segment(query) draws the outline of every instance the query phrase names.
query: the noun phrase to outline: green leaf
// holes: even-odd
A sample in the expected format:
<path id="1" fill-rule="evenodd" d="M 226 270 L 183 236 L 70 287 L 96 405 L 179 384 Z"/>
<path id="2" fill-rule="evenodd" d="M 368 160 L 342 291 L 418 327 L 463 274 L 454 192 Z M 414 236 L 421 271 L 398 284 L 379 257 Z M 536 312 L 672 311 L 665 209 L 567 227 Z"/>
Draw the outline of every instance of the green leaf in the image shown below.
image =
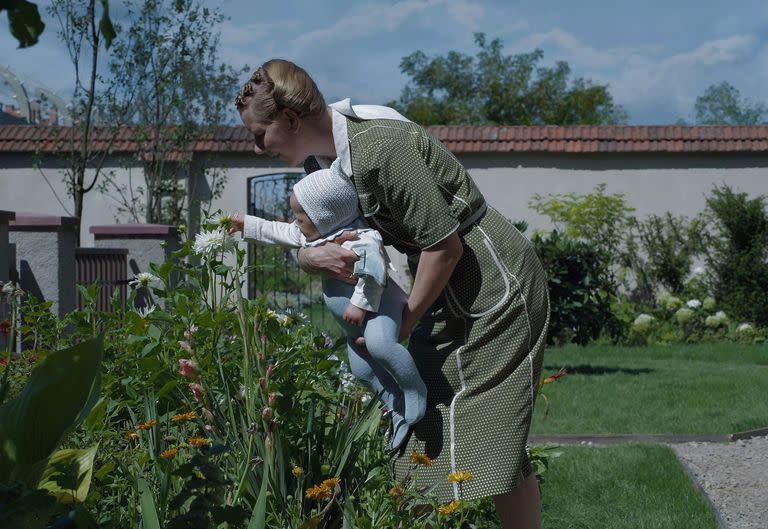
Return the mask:
<path id="1" fill-rule="evenodd" d="M 14 2 L 3 2 L 4 6 L 8 11 L 11 33 L 17 39 L 20 48 L 25 48 L 36 44 L 45 27 L 41 19 L 37 6 L 33 3 L 23 0 L 18 0 Z"/>
<path id="2" fill-rule="evenodd" d="M 140 498 L 141 513 L 143 524 L 143 529 L 161 529 L 153 496 L 148 484 L 142 477 L 137 480 L 137 485 Z"/>
<path id="3" fill-rule="evenodd" d="M 298 529 L 315 529 L 320 524 L 322 520 L 322 516 L 318 515 L 307 519 L 300 525 Z"/>
<path id="4" fill-rule="evenodd" d="M 263 466 L 264 470 L 259 495 L 253 509 L 247 529 L 265 529 L 266 509 L 266 504 L 269 481 L 269 473 L 270 465 L 268 460 L 265 460 Z"/>
<path id="5" fill-rule="evenodd" d="M 102 16 L 99 23 L 99 30 L 105 41 L 105 48 L 109 49 L 113 40 L 116 36 L 116 32 L 109 15 L 109 0 L 101 0 L 102 8 Z"/>
<path id="6" fill-rule="evenodd" d="M 98 445 L 95 445 L 87 449 L 66 449 L 57 451 L 50 458 L 39 483 L 38 488 L 47 490 L 52 494 L 62 503 L 83 503 L 87 497 L 91 482 L 93 470 L 93 465 Z"/>
<path id="7" fill-rule="evenodd" d="M 95 472 L 94 471 L 93 477 L 97 479 L 97 480 L 101 480 L 114 470 L 116 467 L 115 461 L 109 461 L 101 467 Z"/>
<path id="8" fill-rule="evenodd" d="M 163 397 L 178 386 L 179 381 L 176 378 L 165 383 L 162 388 L 158 391 L 156 396 L 159 399 Z"/>
<path id="9" fill-rule="evenodd" d="M 89 412 L 84 422 L 85 428 L 90 431 L 96 431 L 103 428 L 108 405 L 108 400 L 102 397 L 97 402 Z"/>
<path id="10" fill-rule="evenodd" d="M 0 481 L 36 484 L 48 458 L 71 428 L 85 418 L 97 401 L 100 384 L 100 369 L 103 347 L 103 336 L 51 353 L 34 369 L 21 392 L 16 398 L 0 406 Z"/>

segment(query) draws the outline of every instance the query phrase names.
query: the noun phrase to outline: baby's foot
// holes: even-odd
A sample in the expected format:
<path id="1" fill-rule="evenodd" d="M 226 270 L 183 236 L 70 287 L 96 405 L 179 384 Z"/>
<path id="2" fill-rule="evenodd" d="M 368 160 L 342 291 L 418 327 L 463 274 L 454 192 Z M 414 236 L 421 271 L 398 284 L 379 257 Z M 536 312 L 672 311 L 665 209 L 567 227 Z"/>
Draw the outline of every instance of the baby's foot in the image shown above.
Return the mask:
<path id="1" fill-rule="evenodd" d="M 391 432 L 391 442 L 388 451 L 395 451 L 399 449 L 407 437 L 410 431 L 410 426 L 403 416 L 391 410 L 392 423 Z"/>
<path id="2" fill-rule="evenodd" d="M 403 395 L 405 402 L 405 410 L 404 417 L 406 422 L 411 425 L 417 423 L 424 415 L 426 410 L 427 390 L 423 381 L 420 379 L 414 383 L 413 387 L 407 388 L 403 388 Z"/>

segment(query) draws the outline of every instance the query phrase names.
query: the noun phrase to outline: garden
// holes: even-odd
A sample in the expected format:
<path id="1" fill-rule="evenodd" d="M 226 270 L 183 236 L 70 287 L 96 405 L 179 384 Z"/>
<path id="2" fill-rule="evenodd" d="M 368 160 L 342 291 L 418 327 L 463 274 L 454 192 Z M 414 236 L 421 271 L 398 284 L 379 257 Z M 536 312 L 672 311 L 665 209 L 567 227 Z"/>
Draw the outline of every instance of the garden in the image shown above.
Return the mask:
<path id="1" fill-rule="evenodd" d="M 432 463 L 424 453 L 411 453 L 412 468 L 405 480 L 395 480 L 384 445 L 388 412 L 347 373 L 341 336 L 316 327 L 303 310 L 274 311 L 265 296 L 248 300 L 243 294 L 245 277 L 261 264 L 248 264 L 245 250 L 226 234 L 227 216 L 210 218 L 195 235 L 183 233 L 181 250 L 134 277 L 127 307 L 115 295 L 111 312 L 96 310 L 97 285 L 80 287 L 86 307 L 57 320 L 43 303 L 7 282 L 1 289 L 11 317 L 0 328 L 7 344 L 0 370 L 0 527 L 47 528 L 356 528 L 499 527 L 491 500 L 439 504 L 420 480 L 420 469 Z M 550 218 L 554 230 L 529 234 L 549 274 L 552 322 L 532 434 L 725 434 L 768 426 L 768 413 L 762 404 L 768 385 L 768 214 L 764 197 L 750 197 L 725 186 L 713 188 L 699 217 L 690 219 L 668 215 L 638 219 L 624 197 L 599 186 L 590 194 L 533 196 L 530 208 Z M 717 527 L 715 517 L 670 449 L 662 445 L 626 444 L 605 447 L 533 445 L 529 451 L 542 493 L 544 526 L 561 528 L 642 527 Z M 444 477 L 460 486 L 473 477 L 467 468 Z M 21 354 L 10 346 L 22 342 Z"/>

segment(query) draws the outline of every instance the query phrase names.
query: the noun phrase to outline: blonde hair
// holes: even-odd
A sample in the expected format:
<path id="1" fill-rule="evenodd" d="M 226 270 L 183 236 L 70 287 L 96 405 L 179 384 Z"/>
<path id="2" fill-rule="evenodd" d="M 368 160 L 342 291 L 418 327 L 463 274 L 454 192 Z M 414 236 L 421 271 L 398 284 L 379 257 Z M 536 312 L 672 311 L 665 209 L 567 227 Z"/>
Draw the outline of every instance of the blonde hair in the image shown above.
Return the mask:
<path id="1" fill-rule="evenodd" d="M 266 62 L 254 72 L 235 99 L 235 105 L 240 114 L 249 110 L 257 121 L 268 121 L 273 119 L 281 109 L 291 109 L 301 117 L 316 116 L 323 112 L 326 106 L 325 101 L 313 80 L 305 70 L 290 61 L 279 59 L 274 59 Z"/>

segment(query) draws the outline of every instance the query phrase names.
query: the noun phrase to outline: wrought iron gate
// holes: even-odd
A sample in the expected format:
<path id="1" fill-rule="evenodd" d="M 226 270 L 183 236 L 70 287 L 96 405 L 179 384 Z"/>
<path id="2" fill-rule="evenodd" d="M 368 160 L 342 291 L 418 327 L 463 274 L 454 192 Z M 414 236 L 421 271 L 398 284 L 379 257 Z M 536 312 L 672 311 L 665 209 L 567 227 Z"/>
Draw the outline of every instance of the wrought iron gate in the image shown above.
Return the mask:
<path id="1" fill-rule="evenodd" d="M 319 277 L 307 274 L 299 269 L 297 261 L 297 250 L 284 249 L 279 247 L 249 244 L 248 251 L 248 264 L 257 266 L 249 273 L 248 294 L 250 298 L 260 298 L 266 296 L 267 305 L 277 310 L 294 310 L 305 314 L 313 324 L 321 328 L 335 329 L 335 324 L 322 299 L 321 281 Z M 271 220 L 290 222 L 294 219 L 289 204 L 289 198 L 293 185 L 305 175 L 302 173 L 281 173 L 250 178 L 248 186 L 248 214 Z"/>

